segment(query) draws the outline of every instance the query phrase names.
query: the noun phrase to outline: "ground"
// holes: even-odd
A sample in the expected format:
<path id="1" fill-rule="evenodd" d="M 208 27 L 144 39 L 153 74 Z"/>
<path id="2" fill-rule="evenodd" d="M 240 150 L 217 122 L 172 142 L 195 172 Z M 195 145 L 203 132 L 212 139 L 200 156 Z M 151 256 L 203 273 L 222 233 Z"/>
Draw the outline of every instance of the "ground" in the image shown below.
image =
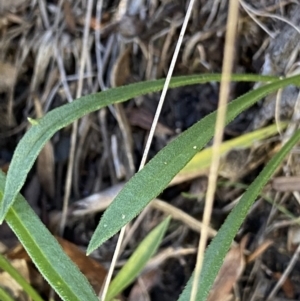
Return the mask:
<path id="1" fill-rule="evenodd" d="M 166 77 L 186 10 L 188 1 L 49 1 L 16 0 L 12 1 L 0 1 L 0 27 L 1 31 L 0 50 L 0 162 L 2 170 L 6 171 L 10 163 L 15 147 L 30 125 L 27 118 L 39 118 L 51 110 L 84 95 L 131 83 Z M 56 133 L 41 153 L 27 180 L 22 193 L 53 234 L 59 235 L 75 245 L 61 242 L 70 253 L 85 250 L 103 211 L 122 186 L 138 169 L 159 97 L 157 92 L 100 110 L 84 117 L 75 125 L 69 126 Z M 241 275 L 230 284 L 234 286 L 232 300 L 300 300 L 300 274 L 298 257 L 299 249 L 299 187 L 299 155 L 295 151 L 278 171 L 255 204 L 236 238 L 236 243 L 247 241 L 241 252 L 246 264 Z M 283 76 L 297 72 L 299 43 L 300 7 L 298 1 L 240 1 L 238 32 L 235 49 L 234 73 L 250 73 Z M 199 236 L 189 223 L 173 220 L 157 256 L 158 260 L 149 262 L 144 275 L 123 293 L 124 300 L 176 300 L 194 269 L 196 248 Z M 228 6 L 227 1 L 197 0 L 173 74 L 221 73 Z M 222 160 L 211 225 L 217 231 L 238 198 L 258 174 L 281 142 L 280 134 L 245 150 L 232 150 Z M 168 92 L 149 155 L 153 156 L 180 133 L 217 108 L 220 87 L 215 81 L 206 84 L 174 89 Z M 275 119 L 298 121 L 297 99 L 299 90 L 292 86 L 282 91 L 280 104 L 276 107 L 276 94 L 269 96 L 242 114 L 225 129 L 225 141 L 273 123 Z M 204 197 L 207 186 L 207 171 L 200 176 L 189 177 L 166 189 L 158 198 L 187 213 L 193 220 L 202 218 Z M 118 268 L 123 264 L 144 236 L 161 221 L 165 213 L 157 201 L 140 224 L 137 231 L 131 231 L 125 248 L 119 260 Z M 29 264 L 32 283 L 47 300 L 48 292 L 29 260 L 22 252 L 14 252 L 17 240 L 5 223 L 0 229 L 1 248 L 12 260 L 21 257 Z M 100 267 L 83 259 L 82 267 L 88 265 L 87 276 L 96 290 L 100 290 L 102 283 L 91 271 L 99 268 L 104 275 L 112 257 L 117 238 L 113 237 L 92 255 Z M 230 100 L 255 88 L 252 83 L 231 84 Z M 101 208 L 79 211 L 87 208 L 88 198 L 98 192 L 105 205 Z M 64 199 L 69 201 L 68 218 L 65 225 L 60 224 Z M 292 268 L 277 292 L 271 292 L 291 263 Z M 67 173 L 70 155 L 74 154 L 74 164 L 70 177 Z M 293 176 L 294 188 L 287 188 L 286 175 Z M 70 194 L 66 185 L 71 179 Z"/>

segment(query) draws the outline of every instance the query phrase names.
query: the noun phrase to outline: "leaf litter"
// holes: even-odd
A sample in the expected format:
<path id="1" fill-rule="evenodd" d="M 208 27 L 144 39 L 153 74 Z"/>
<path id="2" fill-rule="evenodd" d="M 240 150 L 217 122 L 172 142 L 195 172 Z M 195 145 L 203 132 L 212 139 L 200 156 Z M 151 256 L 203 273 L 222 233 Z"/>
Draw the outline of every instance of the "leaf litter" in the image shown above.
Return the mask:
<path id="1" fill-rule="evenodd" d="M 0 104 L 0 165 L 7 169 L 16 145 L 28 127 L 27 118 L 37 119 L 49 111 L 75 98 L 79 78 L 80 58 L 83 47 L 82 31 L 85 24 L 86 6 L 82 1 L 0 1 L 0 25 L 1 31 L 0 50 L 0 92 L 2 97 Z M 103 1 L 102 8 L 94 3 L 88 40 L 88 51 L 83 80 L 83 95 L 129 83 L 164 77 L 177 40 L 187 1 L 117 1 Z M 113 190 L 131 177 L 139 163 L 159 96 L 153 93 L 87 116 L 79 122 L 77 147 L 75 158 L 68 220 L 63 236 L 82 248 L 86 247 L 101 215 L 98 202 L 96 211 L 91 210 L 89 200 L 101 197 L 104 201 L 103 210 L 112 199 L 107 192 Z M 250 237 L 242 252 L 232 256 L 237 263 L 247 249 L 252 252 L 271 239 L 273 244 L 267 247 L 241 271 L 242 275 L 230 281 L 235 290 L 228 290 L 228 294 L 240 295 L 240 300 L 266 300 L 296 251 L 292 240 L 286 240 L 286 233 L 290 233 L 298 224 L 297 220 L 284 213 L 277 204 L 298 215 L 299 194 L 295 186 L 288 186 L 299 178 L 299 153 L 294 151 L 270 186 L 266 187 L 264 193 L 253 208 L 235 241 L 240 242 L 246 233 Z M 298 73 L 300 9 L 293 1 L 253 1 L 241 1 L 241 14 L 239 24 L 239 38 L 236 48 L 235 72 L 282 75 Z M 127 244 L 119 261 L 120 266 L 152 227 L 158 224 L 166 212 L 173 214 L 174 219 L 166 239 L 171 246 L 185 248 L 196 245 L 197 237 L 195 230 L 200 224 L 199 218 L 203 210 L 203 195 L 206 190 L 206 173 L 195 179 L 188 178 L 177 185 L 166 189 L 160 197 L 161 206 L 153 206 L 139 224 L 133 224 L 126 239 Z M 190 23 L 174 75 L 221 72 L 227 6 L 225 1 L 200 0 Z M 35 177 L 34 193 L 28 193 L 28 197 L 44 222 L 55 231 L 61 212 L 72 127 L 67 127 L 56 134 L 40 155 L 36 165 L 30 174 L 24 192 L 29 186 Z M 216 82 L 169 91 L 150 153 L 151 158 L 178 134 L 215 109 L 217 104 L 218 86 Z M 298 88 L 288 87 L 279 94 L 271 95 L 240 116 L 225 129 L 225 139 L 233 138 L 269 123 L 289 118 L 295 122 L 299 120 Z M 227 214 L 226 208 L 244 193 L 239 184 L 248 185 L 280 142 L 278 137 L 269 138 L 258 151 L 255 145 L 245 154 L 247 160 L 260 163 L 241 175 L 239 171 L 228 177 L 228 170 L 233 170 L 231 161 L 236 155 L 229 154 L 220 179 L 212 220 L 212 233 L 220 226 Z M 192 253 L 171 258 L 167 257 L 159 263 L 157 274 L 144 276 L 144 293 L 153 301 L 159 295 L 161 300 L 176 300 L 194 268 L 195 257 Z M 288 284 L 276 293 L 278 298 L 300 298 L 298 264 L 285 280 Z M 92 255 L 105 267 L 109 265 L 116 241 L 114 237 Z M 251 89 L 251 85 L 234 83 L 231 90 L 231 99 Z M 0 230 L 0 242 L 14 241 L 13 235 Z M 130 298 L 141 280 L 137 280 L 131 291 L 123 293 Z M 284 188 L 279 180 L 283 175 L 287 179 Z M 90 260 L 82 256 L 83 266 Z M 291 124 L 288 131 L 294 131 Z"/>

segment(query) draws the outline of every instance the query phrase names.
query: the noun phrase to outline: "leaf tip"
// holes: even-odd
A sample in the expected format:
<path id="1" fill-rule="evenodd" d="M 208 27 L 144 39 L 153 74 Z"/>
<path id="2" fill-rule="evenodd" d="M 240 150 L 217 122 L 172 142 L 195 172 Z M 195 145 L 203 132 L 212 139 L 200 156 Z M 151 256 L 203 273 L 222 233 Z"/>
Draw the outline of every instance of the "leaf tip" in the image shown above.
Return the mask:
<path id="1" fill-rule="evenodd" d="M 105 240 L 103 237 L 99 236 L 98 233 L 98 229 L 97 227 L 91 239 L 87 248 L 86 255 L 87 253 L 87 257 L 88 256 L 99 247 L 100 247 Z"/>
<path id="2" fill-rule="evenodd" d="M 90 244 L 92 243 L 90 243 L 87 249 L 86 254 L 87 256 L 91 255 L 91 253 L 97 248 L 92 247 L 94 246 Z"/>

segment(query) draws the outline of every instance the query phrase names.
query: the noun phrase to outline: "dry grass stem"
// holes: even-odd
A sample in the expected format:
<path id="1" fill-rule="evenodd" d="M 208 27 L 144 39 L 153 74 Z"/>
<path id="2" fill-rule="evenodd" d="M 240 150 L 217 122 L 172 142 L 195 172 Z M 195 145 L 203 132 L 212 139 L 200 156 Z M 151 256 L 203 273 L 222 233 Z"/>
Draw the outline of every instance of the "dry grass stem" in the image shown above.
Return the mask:
<path id="1" fill-rule="evenodd" d="M 67 172 L 65 186 L 65 192 L 63 200 L 62 218 L 60 225 L 60 234 L 62 234 L 65 226 L 67 216 L 69 199 L 71 190 L 72 180 L 74 162 L 76 146 L 77 137 L 78 121 L 76 120 L 73 124 L 72 129 L 71 142 Z M 84 69 L 85 69 L 88 50 L 88 41 L 90 26 L 89 26 L 91 18 L 92 12 L 93 0 L 89 0 L 87 5 L 86 18 L 84 29 L 82 46 L 82 50 L 79 68 L 79 76 L 77 90 L 76 94 L 76 98 L 78 98 L 82 95 L 83 81 Z"/>
<path id="2" fill-rule="evenodd" d="M 266 300 L 266 301 L 270 301 L 274 299 L 275 296 L 278 291 L 282 286 L 287 279 L 292 270 L 295 266 L 298 260 L 300 252 L 300 244 L 299 244 L 293 256 L 284 272 L 281 276 L 280 278 L 271 292 Z"/>
<path id="3" fill-rule="evenodd" d="M 166 79 L 161 95 L 157 108 L 154 118 L 146 144 L 140 164 L 139 171 L 143 168 L 146 162 L 150 148 L 154 135 L 154 134 L 165 98 L 171 78 L 179 52 L 183 39 L 186 28 L 191 14 L 194 1 L 195 0 L 191 0 L 188 7 L 178 40 L 176 46 L 170 66 Z M 111 264 L 105 283 L 102 294 L 102 298 L 104 301 L 112 275 L 119 253 L 125 233 L 126 227 L 125 225 L 121 230 Z"/>
<path id="4" fill-rule="evenodd" d="M 190 300 L 192 301 L 196 301 L 197 298 L 198 284 L 203 263 L 204 253 L 206 247 L 208 235 L 208 228 L 210 221 L 212 211 L 217 179 L 220 159 L 220 148 L 222 141 L 225 122 L 226 110 L 226 105 L 229 97 L 230 81 L 230 77 L 232 70 L 234 58 L 236 33 L 238 21 L 238 13 L 239 5 L 237 0 L 231 0 L 229 3 L 227 22 L 227 30 L 225 40 L 225 45 L 223 63 L 221 84 L 220 89 L 219 100 L 213 145 L 212 154 L 212 163 L 210 169 L 208 185 L 203 216 L 203 229 L 201 233 L 201 237 L 199 243 L 199 247 L 197 255 L 197 259 Z"/>

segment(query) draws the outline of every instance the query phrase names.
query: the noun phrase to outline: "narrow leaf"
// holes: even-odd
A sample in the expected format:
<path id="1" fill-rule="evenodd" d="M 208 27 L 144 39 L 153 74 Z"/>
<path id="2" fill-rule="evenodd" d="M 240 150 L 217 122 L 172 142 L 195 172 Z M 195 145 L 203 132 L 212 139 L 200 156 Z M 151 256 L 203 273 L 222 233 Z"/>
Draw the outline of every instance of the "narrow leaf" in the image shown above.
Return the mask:
<path id="1" fill-rule="evenodd" d="M 300 139 L 300 130 L 298 130 L 292 137 L 270 161 L 260 174 L 249 187 L 242 197 L 239 202 L 228 216 L 224 223 L 220 229 L 205 253 L 205 257 L 203 261 L 203 267 L 198 286 L 197 300 L 201 301 L 205 301 L 216 276 L 222 264 L 224 258 L 237 232 L 255 200 L 285 157 L 290 152 L 293 147 Z M 189 280 L 187 285 L 180 297 L 179 301 L 189 300 L 190 298 L 193 276 Z"/>
<path id="2" fill-rule="evenodd" d="M 43 300 L 36 291 L 18 271 L 12 265 L 1 253 L 0 256 L 0 268 L 8 273 L 23 289 L 33 301 L 43 301 Z"/>
<path id="3" fill-rule="evenodd" d="M 13 202 L 15 197 L 22 187 L 29 171 L 41 150 L 48 140 L 60 129 L 66 126 L 85 115 L 111 104 L 122 102 L 141 95 L 161 90 L 163 86 L 164 80 L 159 80 L 155 81 L 144 82 L 116 88 L 91 95 L 85 96 L 65 105 L 55 109 L 33 123 L 34 124 L 21 140 L 16 149 L 8 172 L 4 196 L 0 209 L 0 224 L 2 223 L 9 208 Z M 179 77 L 171 80 L 170 88 L 221 80 L 219 74 L 214 75 L 198 75 Z M 253 75 L 234 75 L 231 80 L 244 81 L 273 81 L 279 78 Z"/>
<path id="4" fill-rule="evenodd" d="M 3 301 L 15 301 L 8 293 L 5 289 L 0 286 L 0 300 Z"/>
<path id="5" fill-rule="evenodd" d="M 135 251 L 111 283 L 107 295 L 106 300 L 110 300 L 124 290 L 128 285 L 132 283 L 136 277 L 140 274 L 146 264 L 156 251 L 160 244 L 168 227 L 170 221 L 170 217 L 168 217 L 151 231 L 146 237 L 139 245 Z"/>
<path id="6" fill-rule="evenodd" d="M 104 242 L 119 231 L 125 225 L 130 221 L 153 199 L 158 196 L 174 177 L 191 159 L 198 152 L 207 144 L 214 134 L 214 127 L 216 119 L 216 111 L 195 124 L 170 143 L 163 149 L 140 171 L 131 178 L 105 212 L 90 241 L 87 252 L 89 254 Z M 295 76 L 287 79 L 277 81 L 250 92 L 242 96 L 229 104 L 226 119 L 226 125 L 240 113 L 268 94 L 287 85 L 299 83 L 299 76 Z"/>
<path id="7" fill-rule="evenodd" d="M 274 135 L 278 133 L 278 125 L 273 124 L 267 127 L 248 133 L 242 135 L 236 138 L 223 142 L 220 147 L 220 155 L 223 156 L 230 151 L 234 149 L 244 149 L 249 148 L 255 143 Z M 173 185 L 186 181 L 192 179 L 200 175 L 203 175 L 207 170 L 211 163 L 212 153 L 212 147 L 208 147 L 196 154 L 188 163 L 173 179 L 169 185 Z M 287 125 L 287 123 L 280 123 L 279 125 L 280 129 L 284 129 Z"/>
<path id="8" fill-rule="evenodd" d="M 42 223 L 30 207 L 22 196 L 18 194 L 13 205 L 9 210 L 5 220 L 17 236 L 31 258 L 41 273 L 51 286 L 64 301 L 99 301 L 93 290 L 85 277 L 81 273 L 75 265 L 63 251 L 58 243 Z M 0 199 L 2 199 L 5 182 L 5 175 L 0 171 Z"/>

